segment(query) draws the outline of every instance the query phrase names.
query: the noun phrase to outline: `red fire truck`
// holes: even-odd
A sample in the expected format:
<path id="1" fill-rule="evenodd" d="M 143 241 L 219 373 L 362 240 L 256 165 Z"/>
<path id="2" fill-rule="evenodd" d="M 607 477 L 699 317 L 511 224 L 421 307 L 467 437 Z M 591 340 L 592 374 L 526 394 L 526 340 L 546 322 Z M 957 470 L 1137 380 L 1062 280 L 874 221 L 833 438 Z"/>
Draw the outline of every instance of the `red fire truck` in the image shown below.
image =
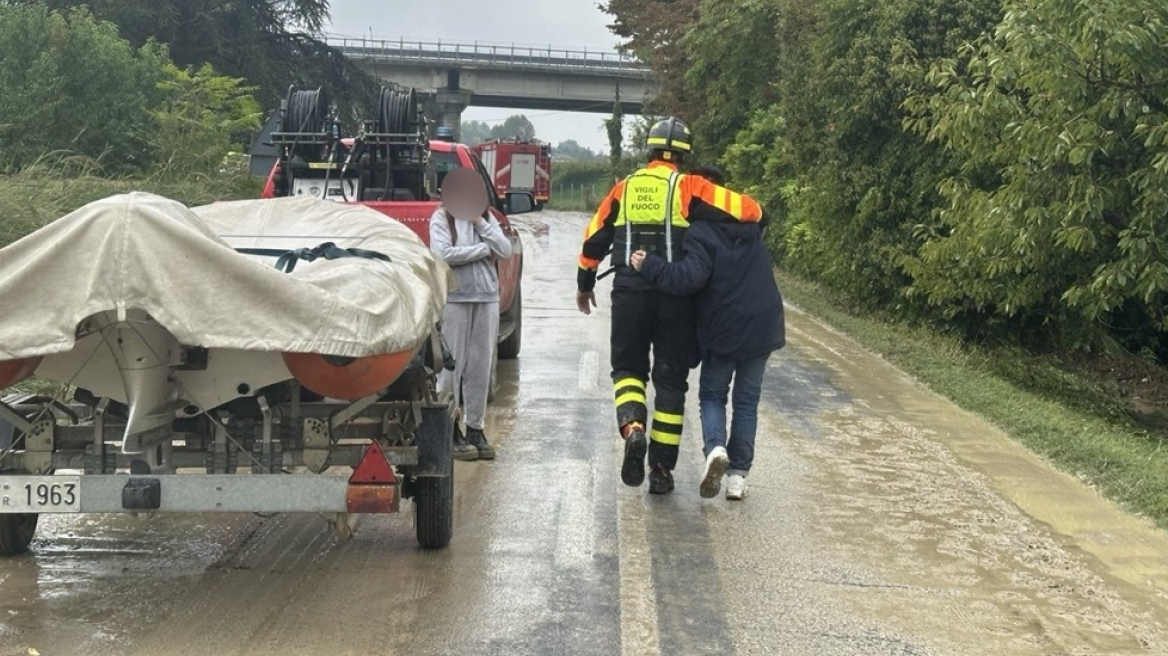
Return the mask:
<path id="1" fill-rule="evenodd" d="M 473 149 L 485 166 L 498 194 L 503 195 L 510 191 L 521 191 L 533 194 L 538 208 L 542 208 L 550 200 L 551 184 L 551 156 L 549 144 L 536 140 L 493 140 L 477 144 Z"/>

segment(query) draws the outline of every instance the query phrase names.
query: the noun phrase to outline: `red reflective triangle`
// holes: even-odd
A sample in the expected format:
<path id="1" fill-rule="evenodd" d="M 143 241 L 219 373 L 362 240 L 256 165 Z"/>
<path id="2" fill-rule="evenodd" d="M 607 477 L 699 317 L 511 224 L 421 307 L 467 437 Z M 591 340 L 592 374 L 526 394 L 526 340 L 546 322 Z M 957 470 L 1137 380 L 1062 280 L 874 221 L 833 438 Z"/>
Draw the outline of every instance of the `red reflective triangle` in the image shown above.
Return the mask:
<path id="1" fill-rule="evenodd" d="M 385 453 L 377 441 L 371 441 L 369 446 L 349 480 L 349 484 L 396 484 L 396 477 Z"/>

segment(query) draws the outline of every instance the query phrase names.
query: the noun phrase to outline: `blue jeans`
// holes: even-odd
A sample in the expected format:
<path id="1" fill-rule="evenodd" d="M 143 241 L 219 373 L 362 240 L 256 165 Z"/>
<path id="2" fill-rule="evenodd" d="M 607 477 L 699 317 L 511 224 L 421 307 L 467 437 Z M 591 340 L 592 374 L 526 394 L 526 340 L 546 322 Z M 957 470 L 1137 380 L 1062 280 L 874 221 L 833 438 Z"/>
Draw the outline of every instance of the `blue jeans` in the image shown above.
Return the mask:
<path id="1" fill-rule="evenodd" d="M 729 458 L 729 473 L 745 475 L 751 469 L 757 426 L 757 410 L 760 398 L 763 378 L 770 353 L 746 360 L 734 360 L 711 356 L 702 361 L 700 376 L 699 403 L 704 442 L 704 452 L 707 456 L 717 445 L 726 447 Z M 732 380 L 733 384 L 732 401 L 733 415 L 728 442 L 726 426 L 726 407 Z"/>

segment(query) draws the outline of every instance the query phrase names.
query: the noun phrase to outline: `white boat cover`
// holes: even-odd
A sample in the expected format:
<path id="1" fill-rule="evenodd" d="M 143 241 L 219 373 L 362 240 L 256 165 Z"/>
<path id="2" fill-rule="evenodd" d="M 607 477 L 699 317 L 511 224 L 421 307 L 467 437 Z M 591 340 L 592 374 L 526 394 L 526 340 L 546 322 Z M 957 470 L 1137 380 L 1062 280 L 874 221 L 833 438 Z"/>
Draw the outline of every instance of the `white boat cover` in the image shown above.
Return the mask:
<path id="1" fill-rule="evenodd" d="M 248 350 L 315 353 L 356 357 L 414 349 L 422 343 L 440 317 L 452 279 L 449 267 L 432 253 L 409 228 L 373 209 L 304 198 L 266 199 L 216 203 L 191 209 L 173 200 L 146 193 L 131 193 L 93 202 L 0 250 L 0 361 L 71 351 L 79 322 L 101 311 L 145 310 L 184 345 Z M 276 268 L 276 256 L 243 255 L 235 249 L 251 248 L 281 251 L 316 247 L 328 241 L 341 248 L 377 252 L 389 258 L 352 257 L 298 261 L 290 274 Z"/>

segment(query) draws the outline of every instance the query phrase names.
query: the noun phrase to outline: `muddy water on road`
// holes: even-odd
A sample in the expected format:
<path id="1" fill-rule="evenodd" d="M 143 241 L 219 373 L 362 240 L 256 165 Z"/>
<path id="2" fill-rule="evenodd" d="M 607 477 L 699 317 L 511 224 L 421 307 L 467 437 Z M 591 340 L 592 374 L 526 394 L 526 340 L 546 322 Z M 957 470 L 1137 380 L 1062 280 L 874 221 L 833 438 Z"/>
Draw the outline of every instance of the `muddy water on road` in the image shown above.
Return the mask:
<path id="1" fill-rule="evenodd" d="M 601 282 L 595 314 L 586 318 L 574 309 L 575 252 L 586 215 L 546 212 L 523 216 L 525 250 L 523 350 L 519 359 L 500 363 L 500 387 L 486 426 L 499 454 L 493 463 L 459 463 L 456 468 L 455 538 L 449 548 L 431 553 L 415 547 L 411 503 L 401 514 L 364 518 L 351 541 L 339 542 L 320 515 L 241 515 L 44 517 L 32 555 L 0 561 L 0 656 L 89 654 L 249 656 L 319 654 L 654 656 L 1083 655 L 1168 654 L 1168 538 L 1142 522 L 1122 514 L 1071 478 L 1055 472 L 984 423 L 931 394 L 855 344 L 791 310 L 788 347 L 772 359 L 761 405 L 758 446 L 746 501 L 701 500 L 696 493 L 702 469 L 695 375 L 692 379 L 675 494 L 661 498 L 620 484 L 608 365 L 608 285 Z"/>
<path id="2" fill-rule="evenodd" d="M 774 407 L 793 434 L 792 448 L 814 468 L 806 497 L 816 520 L 808 527 L 840 561 L 863 566 L 863 574 L 841 589 L 840 602 L 902 633 L 924 637 L 945 653 L 1018 654 L 1095 654 L 1168 653 L 1166 598 L 1168 587 L 1168 540 L 1152 526 L 1123 514 L 1075 480 L 1052 469 L 977 418 L 930 393 L 881 360 L 794 311 L 789 321 L 793 347 L 782 360 L 780 378 L 803 380 L 799 393 L 815 396 L 806 403 L 789 395 Z"/>
<path id="3" fill-rule="evenodd" d="M 81 517 L 46 515 L 41 518 L 32 554 L 0 561 L 0 654 L 27 654 L 30 648 L 49 654 L 125 653 L 130 648 L 130 637 L 172 612 L 181 599 L 173 593 L 189 586 L 225 553 L 229 544 L 254 520 L 240 516 L 197 517 L 187 516 L 158 517 L 148 521 L 125 515 L 92 515 Z"/>

